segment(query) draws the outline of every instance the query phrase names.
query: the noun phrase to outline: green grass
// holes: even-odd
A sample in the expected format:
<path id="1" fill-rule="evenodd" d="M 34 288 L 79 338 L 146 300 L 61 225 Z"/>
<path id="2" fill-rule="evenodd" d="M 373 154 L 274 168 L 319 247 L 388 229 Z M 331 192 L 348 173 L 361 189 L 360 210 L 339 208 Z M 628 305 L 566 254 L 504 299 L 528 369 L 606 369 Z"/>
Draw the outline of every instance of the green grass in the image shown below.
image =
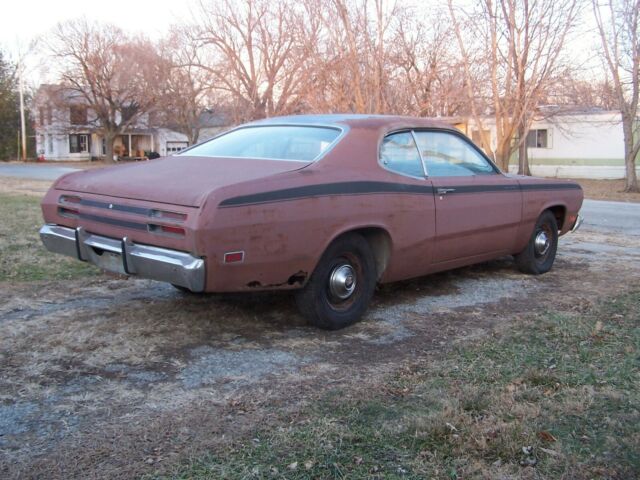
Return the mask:
<path id="1" fill-rule="evenodd" d="M 98 270 L 82 262 L 46 251 L 40 240 L 38 232 L 43 223 L 39 199 L 33 197 L 22 195 L 0 194 L 0 282 L 9 282 L 14 281 L 21 282 L 41 280 L 61 280 L 96 274 Z"/>
<path id="2" fill-rule="evenodd" d="M 318 403 L 294 418 L 282 418 L 281 426 L 270 430 L 257 429 L 247 441 L 240 441 L 186 465 L 178 466 L 170 478 L 286 478 L 290 479 L 341 478 L 573 478 L 637 478 L 640 474 L 640 290 L 583 312 L 552 312 L 532 316 L 501 334 L 456 347 L 442 359 L 418 359 L 368 392 L 331 391 Z M 531 447 L 531 454 L 525 454 L 522 447 Z"/>

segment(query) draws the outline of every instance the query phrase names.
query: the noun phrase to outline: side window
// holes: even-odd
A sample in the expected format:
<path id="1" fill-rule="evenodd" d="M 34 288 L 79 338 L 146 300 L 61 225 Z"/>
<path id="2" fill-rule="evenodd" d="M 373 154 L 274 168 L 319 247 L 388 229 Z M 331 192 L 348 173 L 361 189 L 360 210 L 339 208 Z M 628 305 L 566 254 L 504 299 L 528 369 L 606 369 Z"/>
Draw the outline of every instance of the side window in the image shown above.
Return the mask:
<path id="1" fill-rule="evenodd" d="M 383 140 L 380 152 L 380 160 L 384 167 L 389 170 L 400 174 L 424 178 L 424 173 L 419 154 L 411 132 L 400 132 L 386 136 Z"/>
<path id="2" fill-rule="evenodd" d="M 456 135 L 444 132 L 416 131 L 415 135 L 419 150 L 426 167 L 427 173 L 430 177 L 488 175 L 496 173 L 491 164 L 468 143 Z"/>

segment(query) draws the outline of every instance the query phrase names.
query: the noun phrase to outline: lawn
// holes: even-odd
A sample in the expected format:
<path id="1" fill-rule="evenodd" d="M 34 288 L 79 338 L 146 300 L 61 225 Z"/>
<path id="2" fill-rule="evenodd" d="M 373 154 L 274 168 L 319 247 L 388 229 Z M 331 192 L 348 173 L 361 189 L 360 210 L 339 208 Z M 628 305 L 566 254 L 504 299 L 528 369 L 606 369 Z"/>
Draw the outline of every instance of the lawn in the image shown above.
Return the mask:
<path id="1" fill-rule="evenodd" d="M 247 441 L 233 443 L 226 448 L 178 467 L 168 478 L 286 478 L 290 479 L 341 478 L 555 478 L 637 478 L 640 474 L 640 290 L 583 311 L 548 312 L 515 322 L 505 332 L 455 346 L 439 358 L 422 357 L 405 366 L 374 391 L 362 392 L 331 390 L 317 403 L 294 417 L 283 416 L 277 428 L 257 429 Z"/>
<path id="2" fill-rule="evenodd" d="M 41 280 L 62 280 L 96 274 L 99 270 L 82 262 L 47 252 L 40 240 L 38 232 L 43 222 L 38 198 L 31 196 L 0 193 L 0 282 L 21 282 Z"/>

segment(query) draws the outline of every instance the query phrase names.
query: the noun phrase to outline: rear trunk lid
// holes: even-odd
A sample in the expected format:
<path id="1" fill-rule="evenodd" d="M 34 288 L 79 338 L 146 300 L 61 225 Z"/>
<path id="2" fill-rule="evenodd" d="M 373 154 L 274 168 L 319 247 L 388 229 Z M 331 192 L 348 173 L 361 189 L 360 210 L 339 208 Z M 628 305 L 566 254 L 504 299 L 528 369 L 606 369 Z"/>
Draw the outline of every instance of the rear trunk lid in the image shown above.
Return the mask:
<path id="1" fill-rule="evenodd" d="M 257 159 L 175 156 L 151 161 L 116 166 L 107 168 L 82 171 L 64 176 L 56 184 L 56 189 L 84 193 L 88 193 L 126 199 L 156 202 L 189 207 L 197 207 L 201 205 L 209 193 L 218 188 L 241 182 L 249 181 L 303 168 L 309 164 L 305 162 Z"/>

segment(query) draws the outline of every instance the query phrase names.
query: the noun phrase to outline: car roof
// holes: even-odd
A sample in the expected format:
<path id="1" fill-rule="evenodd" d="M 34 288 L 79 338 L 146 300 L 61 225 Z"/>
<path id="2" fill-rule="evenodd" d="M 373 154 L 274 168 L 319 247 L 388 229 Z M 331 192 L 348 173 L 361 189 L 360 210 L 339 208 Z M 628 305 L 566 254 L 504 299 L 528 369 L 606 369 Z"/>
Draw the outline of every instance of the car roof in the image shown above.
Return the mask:
<path id="1" fill-rule="evenodd" d="M 426 128 L 455 129 L 452 125 L 436 118 L 402 116 L 370 114 L 308 114 L 304 115 L 295 115 L 272 117 L 252 122 L 248 125 L 277 125 L 288 124 L 333 126 L 340 127 L 344 126 L 366 128 L 379 128 L 383 127 L 404 128 Z"/>

